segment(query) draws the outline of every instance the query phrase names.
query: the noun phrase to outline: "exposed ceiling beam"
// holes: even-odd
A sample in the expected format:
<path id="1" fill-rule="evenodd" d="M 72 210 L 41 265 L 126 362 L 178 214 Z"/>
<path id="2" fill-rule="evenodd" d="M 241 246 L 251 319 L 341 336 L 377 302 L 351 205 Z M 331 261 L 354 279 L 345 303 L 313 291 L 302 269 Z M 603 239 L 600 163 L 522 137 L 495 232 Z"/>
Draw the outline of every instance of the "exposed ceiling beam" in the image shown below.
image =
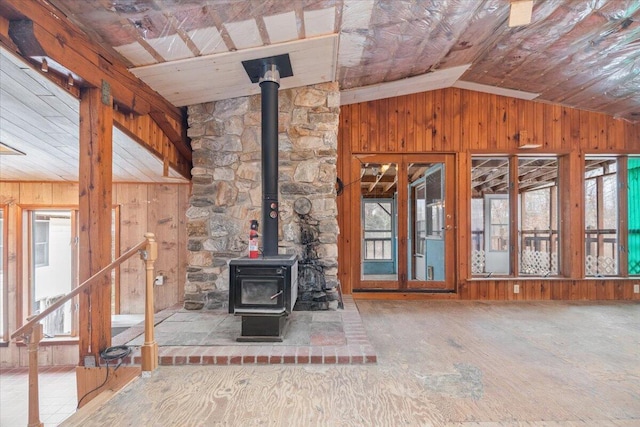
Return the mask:
<path id="1" fill-rule="evenodd" d="M 58 10 L 44 0 L 25 1 L 21 0 L 3 0 L 0 13 L 9 23 L 8 34 L 15 45 L 19 47 L 23 56 L 32 60 L 40 61 L 45 57 L 64 67 L 93 87 L 101 87 L 103 81 L 108 81 L 114 102 L 124 109 L 140 115 L 153 114 L 154 120 L 160 118 L 160 125 L 172 142 L 187 159 L 191 160 L 191 150 L 187 141 L 182 111 L 168 102 L 130 72 L 119 59 L 102 47 L 91 42 L 85 34 L 81 31 Z M 180 128 L 171 131 L 166 127 L 166 123 L 175 123 Z M 31 53 L 24 49 L 35 49 Z"/>
<path id="2" fill-rule="evenodd" d="M 351 89 L 341 91 L 341 105 L 345 105 L 399 96 L 415 93 L 451 87 L 464 73 L 469 68 L 471 64 L 467 64 L 459 66 L 436 71 L 417 76 L 390 82 L 382 83 Z"/>
<path id="3" fill-rule="evenodd" d="M 38 71 L 43 76 L 61 88 L 65 90 L 75 97 L 79 99 L 80 93 L 79 87 L 76 85 L 73 86 L 69 85 L 69 76 L 55 71 L 56 70 L 51 70 L 51 72 L 42 72 L 41 67 L 38 68 L 31 64 L 33 69 Z M 9 29 L 10 21 L 2 15 L 2 8 L 0 5 L 0 45 L 5 47 L 8 50 L 14 53 L 18 54 L 19 50 L 18 48 L 9 36 Z"/>

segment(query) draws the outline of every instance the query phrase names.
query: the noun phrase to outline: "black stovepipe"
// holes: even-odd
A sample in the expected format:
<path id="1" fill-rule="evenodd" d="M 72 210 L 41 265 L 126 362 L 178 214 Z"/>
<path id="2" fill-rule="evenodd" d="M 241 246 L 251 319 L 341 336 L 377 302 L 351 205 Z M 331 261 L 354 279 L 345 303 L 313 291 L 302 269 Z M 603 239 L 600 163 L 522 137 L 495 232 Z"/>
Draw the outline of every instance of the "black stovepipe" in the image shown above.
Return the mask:
<path id="1" fill-rule="evenodd" d="M 278 254 L 278 99 L 279 77 L 276 65 L 270 65 L 260 82 L 261 94 L 262 122 L 262 193 L 263 199 L 262 216 L 263 230 L 263 256 L 274 256 Z"/>

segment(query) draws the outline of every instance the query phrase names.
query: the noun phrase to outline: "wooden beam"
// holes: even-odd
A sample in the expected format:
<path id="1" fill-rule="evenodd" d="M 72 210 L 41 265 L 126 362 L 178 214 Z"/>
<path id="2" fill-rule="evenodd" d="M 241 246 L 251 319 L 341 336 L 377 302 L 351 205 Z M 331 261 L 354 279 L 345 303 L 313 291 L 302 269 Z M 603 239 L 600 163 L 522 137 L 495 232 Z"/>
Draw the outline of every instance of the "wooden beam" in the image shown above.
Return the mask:
<path id="1" fill-rule="evenodd" d="M 192 152 L 190 146 L 186 143 L 187 139 L 187 126 L 184 122 L 176 124 L 166 113 L 159 111 L 151 111 L 150 115 L 163 132 L 183 156 L 191 162 L 192 156 Z"/>
<path id="2" fill-rule="evenodd" d="M 584 221 L 584 173 L 585 163 L 582 154 L 578 152 L 573 152 L 559 158 L 559 185 L 560 199 L 559 203 L 560 211 L 560 245 L 559 249 L 561 274 L 567 278 L 580 279 L 584 277 L 585 266 Z"/>
<path id="3" fill-rule="evenodd" d="M 111 262 L 112 159 L 112 140 L 113 118 L 112 100 L 105 85 L 104 89 L 91 88 L 82 90 L 80 104 L 80 121 L 79 198 L 79 250 L 83 260 L 79 266 L 79 278 L 82 283 Z M 96 363 L 99 353 L 111 346 L 111 288 L 111 273 L 105 273 L 104 280 L 95 284 L 87 291 L 80 294 L 79 317 L 79 365 L 85 366 L 85 356 L 93 356 Z"/>
<path id="4" fill-rule="evenodd" d="M 0 43 L 5 46 L 9 50 L 17 53 L 17 48 L 9 36 L 9 27 L 10 21 L 6 17 L 2 16 L 2 9 L 0 9 Z"/>
<path id="5" fill-rule="evenodd" d="M 94 43 L 61 12 L 45 0 L 4 0 L 0 12 L 14 29 L 8 31 L 9 36 L 15 32 L 11 39 L 20 49 L 23 56 L 36 60 L 45 57 L 80 77 L 88 86 L 100 87 L 103 80 L 109 82 L 114 101 L 124 109 L 142 115 L 151 114 L 175 146 L 189 159 L 191 150 L 187 141 L 183 111 L 171 104 L 129 71 L 119 58 L 101 46 Z"/>

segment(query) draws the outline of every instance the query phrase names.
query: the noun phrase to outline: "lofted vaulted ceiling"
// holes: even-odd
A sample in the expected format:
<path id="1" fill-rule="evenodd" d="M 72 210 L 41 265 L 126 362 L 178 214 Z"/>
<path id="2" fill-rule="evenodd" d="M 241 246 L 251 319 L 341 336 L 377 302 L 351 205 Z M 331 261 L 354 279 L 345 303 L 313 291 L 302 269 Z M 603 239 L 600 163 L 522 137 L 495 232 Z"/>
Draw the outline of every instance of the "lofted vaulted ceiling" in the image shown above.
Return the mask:
<path id="1" fill-rule="evenodd" d="M 79 171 L 79 100 L 44 77 L 20 58 L 0 47 L 0 145 L 12 149 L 10 154 L 0 154 L 0 180 L 30 181 L 78 181 Z M 186 182 L 172 167 L 163 174 L 163 162 L 124 133 L 113 127 L 113 180 L 123 182 Z"/>
<path id="2" fill-rule="evenodd" d="M 636 122 L 640 120 L 640 3 L 636 0 L 534 0 L 531 24 L 510 28 L 507 24 L 510 8 L 509 0 L 107 0 L 92 1 L 49 0 L 96 42 L 117 52 L 135 74 L 175 105 L 184 105 L 224 97 L 240 96 L 257 90 L 239 66 L 240 58 L 268 56 L 269 52 L 288 49 L 293 43 L 303 53 L 321 38 L 325 44 L 317 51 L 293 62 L 294 74 L 306 76 L 317 70 L 316 80 L 337 80 L 344 94 L 365 88 L 363 98 L 342 96 L 350 102 L 371 99 L 372 91 L 388 97 L 388 92 L 380 91 L 380 84 L 406 81 L 404 91 L 418 92 L 435 88 L 425 76 L 445 70 L 456 70 L 449 76 L 438 80 L 436 85 L 461 87 L 483 91 L 514 90 L 508 94 L 600 112 Z M 189 86 L 197 85 L 195 77 L 206 80 L 207 88 L 197 88 L 194 95 L 187 94 Z"/>

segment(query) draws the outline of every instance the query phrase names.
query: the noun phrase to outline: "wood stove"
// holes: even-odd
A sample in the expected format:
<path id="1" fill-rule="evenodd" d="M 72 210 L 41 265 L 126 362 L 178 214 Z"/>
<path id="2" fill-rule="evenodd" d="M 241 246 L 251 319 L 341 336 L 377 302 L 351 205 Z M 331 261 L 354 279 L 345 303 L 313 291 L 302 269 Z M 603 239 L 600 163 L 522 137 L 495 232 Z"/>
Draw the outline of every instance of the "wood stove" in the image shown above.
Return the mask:
<path id="1" fill-rule="evenodd" d="M 282 341 L 287 317 L 291 312 L 297 298 L 298 265 L 296 255 L 278 255 L 278 91 L 280 77 L 288 77 L 293 75 L 288 54 L 245 61 L 243 65 L 253 83 L 259 82 L 261 90 L 262 144 L 262 190 L 263 258 L 243 258 L 230 260 L 229 293 L 229 312 L 242 316 L 242 331 L 238 341 Z"/>
<path id="2" fill-rule="evenodd" d="M 298 262 L 295 255 L 279 255 L 257 259 L 243 258 L 231 260 L 229 264 L 230 270 L 230 296 L 229 313 L 242 316 L 242 331 L 238 341 L 282 341 L 286 324 L 286 317 L 291 313 L 297 299 L 298 282 Z"/>

